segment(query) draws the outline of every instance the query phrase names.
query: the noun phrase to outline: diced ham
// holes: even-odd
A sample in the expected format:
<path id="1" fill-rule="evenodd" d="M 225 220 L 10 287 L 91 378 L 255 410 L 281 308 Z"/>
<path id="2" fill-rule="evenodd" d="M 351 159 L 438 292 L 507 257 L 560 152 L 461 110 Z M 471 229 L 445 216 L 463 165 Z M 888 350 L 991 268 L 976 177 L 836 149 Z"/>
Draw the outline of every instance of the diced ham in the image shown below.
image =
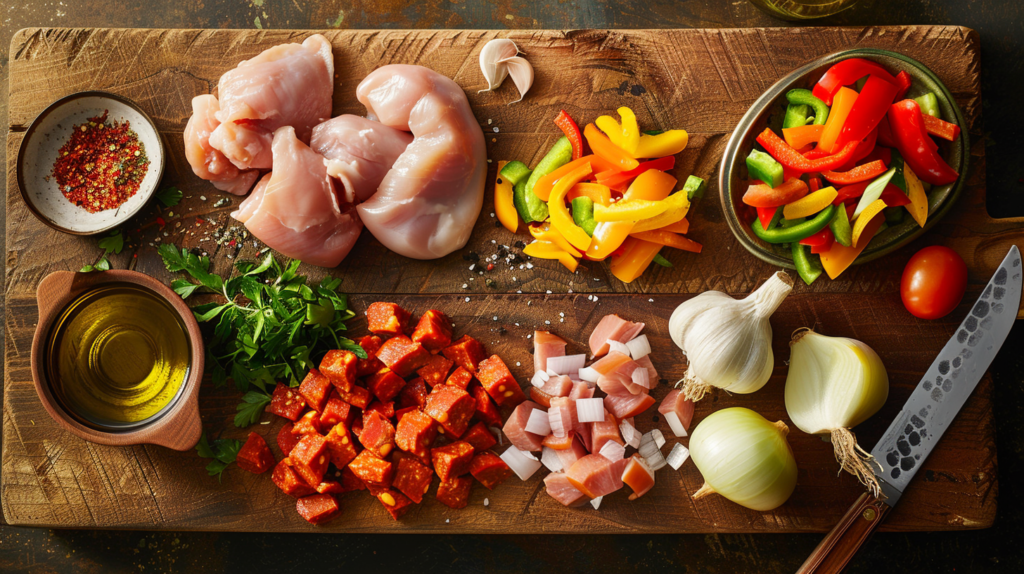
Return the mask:
<path id="1" fill-rule="evenodd" d="M 632 489 L 633 493 L 629 495 L 629 500 L 634 500 L 646 493 L 655 485 L 655 473 L 649 466 L 644 459 L 635 453 L 628 461 L 622 476 L 622 481 Z"/>
<path id="2" fill-rule="evenodd" d="M 658 412 L 661 413 L 669 424 L 674 434 L 678 437 L 685 437 L 692 421 L 695 406 L 693 402 L 686 399 L 685 395 L 679 389 L 673 389 L 666 396 L 658 407 Z"/>
<path id="3" fill-rule="evenodd" d="M 593 398 L 594 392 L 594 388 L 592 388 L 586 383 L 581 381 L 579 382 L 574 382 L 573 388 L 568 397 L 569 399 L 577 400 L 583 398 Z"/>
<path id="4" fill-rule="evenodd" d="M 538 390 L 552 397 L 568 397 L 573 388 L 574 384 L 570 377 L 562 374 L 557 376 L 551 376 L 543 386 Z"/>
<path id="5" fill-rule="evenodd" d="M 562 438 L 571 433 L 578 423 L 576 415 L 576 411 L 575 400 L 567 397 L 556 397 L 551 399 L 548 411 L 549 422 L 553 436 L 557 438 Z"/>
<path id="6" fill-rule="evenodd" d="M 586 504 L 588 500 L 586 496 L 571 484 L 567 476 L 563 471 L 558 473 L 550 473 L 544 479 L 546 491 L 550 496 L 565 506 L 570 507 L 577 507 Z"/>
<path id="7" fill-rule="evenodd" d="M 591 423 L 591 437 L 592 443 L 591 452 L 597 453 L 600 452 L 605 443 L 609 441 L 613 441 L 624 446 L 624 442 L 620 435 L 617 421 L 610 413 L 606 413 L 606 421 Z"/>
<path id="8" fill-rule="evenodd" d="M 592 364 L 590 367 L 602 375 L 607 374 L 614 370 L 622 364 L 631 361 L 629 356 L 617 351 L 612 351 Z"/>
<path id="9" fill-rule="evenodd" d="M 589 345 L 593 357 L 599 357 L 608 352 L 609 348 L 607 341 L 612 340 L 625 343 L 637 336 L 644 327 L 644 323 L 636 323 L 622 319 L 618 315 L 612 314 L 604 317 L 595 328 L 589 339 Z"/>
<path id="10" fill-rule="evenodd" d="M 604 404 L 607 411 L 611 413 L 618 419 L 633 417 L 643 412 L 648 408 L 655 403 L 655 400 L 647 394 L 642 393 L 637 395 L 627 393 L 621 394 L 607 395 L 604 399 Z"/>
<path id="11" fill-rule="evenodd" d="M 578 460 L 569 468 L 566 474 L 570 483 L 588 497 L 595 498 L 610 494 L 623 487 L 622 472 L 625 467 L 626 460 L 614 463 L 603 456 L 596 454 L 590 454 Z"/>
<path id="12" fill-rule="evenodd" d="M 567 449 L 555 449 L 556 453 L 561 461 L 564 468 L 567 469 L 571 467 L 577 460 L 587 455 L 586 448 L 578 436 L 571 442 L 571 446 Z"/>
<path id="13" fill-rule="evenodd" d="M 547 367 L 547 359 L 551 357 L 565 356 L 566 341 L 559 337 L 547 331 L 534 331 L 534 362 L 535 366 L 534 371 L 546 371 Z"/>
<path id="14" fill-rule="evenodd" d="M 635 383 L 633 379 L 633 371 L 643 368 L 638 364 L 631 360 L 627 360 L 610 372 L 606 374 L 601 375 L 597 383 L 598 387 L 607 394 L 621 394 L 625 393 L 636 394 L 647 391 L 645 388 Z"/>
<path id="15" fill-rule="evenodd" d="M 525 401 L 518 405 L 509 417 L 504 426 L 503 431 L 513 445 L 520 449 L 525 451 L 540 452 L 542 449 L 542 443 L 543 437 L 526 431 L 526 426 L 533 410 L 540 406 L 530 401 Z"/>
<path id="16" fill-rule="evenodd" d="M 660 381 L 658 375 L 658 373 L 651 360 L 649 355 L 634 360 L 637 364 L 647 370 L 650 383 L 649 390 L 656 388 Z"/>

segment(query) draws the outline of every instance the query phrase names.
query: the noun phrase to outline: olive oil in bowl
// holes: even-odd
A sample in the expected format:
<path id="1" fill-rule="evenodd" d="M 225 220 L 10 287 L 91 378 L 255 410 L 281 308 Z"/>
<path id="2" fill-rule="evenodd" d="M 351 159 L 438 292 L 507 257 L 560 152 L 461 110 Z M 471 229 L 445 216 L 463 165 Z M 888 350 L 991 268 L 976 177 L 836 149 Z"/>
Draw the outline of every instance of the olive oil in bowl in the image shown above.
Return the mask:
<path id="1" fill-rule="evenodd" d="M 192 358 L 187 328 L 169 303 L 150 289 L 131 283 L 108 283 L 87 291 L 71 302 L 60 314 L 53 324 L 46 347 L 45 373 L 51 392 L 67 413 L 84 424 L 103 430 L 129 430 L 153 421 L 166 411 L 179 395 L 188 377 Z"/>

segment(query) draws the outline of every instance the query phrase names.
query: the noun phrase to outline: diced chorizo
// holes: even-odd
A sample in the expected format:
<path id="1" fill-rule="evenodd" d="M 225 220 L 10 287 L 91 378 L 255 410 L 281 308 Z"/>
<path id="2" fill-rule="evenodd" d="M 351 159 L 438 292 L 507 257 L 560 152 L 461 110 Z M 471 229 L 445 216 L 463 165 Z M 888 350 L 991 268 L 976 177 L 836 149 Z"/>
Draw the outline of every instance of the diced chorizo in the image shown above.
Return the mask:
<path id="1" fill-rule="evenodd" d="M 470 466 L 470 474 L 487 488 L 492 490 L 499 484 L 511 476 L 512 472 L 506 463 L 498 456 L 493 453 L 484 451 L 486 452 L 480 452 L 473 457 Z"/>
<path id="2" fill-rule="evenodd" d="M 395 416 L 396 424 L 401 421 L 401 420 L 404 415 L 414 411 L 420 411 L 419 407 L 415 406 L 412 406 L 400 409 L 395 411 Z"/>
<path id="3" fill-rule="evenodd" d="M 354 414 L 351 405 L 341 399 L 336 391 L 332 391 L 332 393 L 320 416 L 320 422 L 322 427 L 343 424 L 347 426 L 351 424 Z"/>
<path id="4" fill-rule="evenodd" d="M 435 388 L 428 397 L 424 410 L 427 414 L 441 425 L 442 432 L 452 439 L 460 437 L 467 429 L 471 418 L 476 411 L 476 402 L 467 392 L 456 386 L 448 385 L 442 385 Z"/>
<path id="5" fill-rule="evenodd" d="M 367 355 L 367 359 L 357 359 L 356 366 L 356 377 L 365 377 L 378 371 L 385 366 L 376 356 L 377 351 L 379 350 L 383 342 L 381 338 L 375 335 L 368 335 L 361 338 L 358 342 L 359 346 L 363 348 Z"/>
<path id="6" fill-rule="evenodd" d="M 302 382 L 299 387 L 299 392 L 304 399 L 307 405 L 318 412 L 322 412 L 329 398 L 332 387 L 330 380 L 316 369 L 311 369 Z"/>
<path id="7" fill-rule="evenodd" d="M 347 426 L 343 423 L 339 423 L 332 428 L 325 438 L 327 448 L 330 454 L 331 461 L 337 468 L 343 468 L 354 459 L 355 459 L 358 453 L 352 434 Z"/>
<path id="8" fill-rule="evenodd" d="M 451 344 L 452 336 L 452 321 L 441 311 L 431 309 L 424 313 L 420 319 L 412 335 L 412 340 L 420 343 L 429 350 L 439 350 Z"/>
<path id="9" fill-rule="evenodd" d="M 340 482 L 330 479 L 325 476 L 324 480 L 314 489 L 321 494 L 341 494 L 347 491 Z"/>
<path id="10" fill-rule="evenodd" d="M 295 421 L 299 419 L 306 405 L 305 401 L 296 389 L 293 389 L 281 383 L 277 383 L 266 411 L 283 417 L 292 421 Z"/>
<path id="11" fill-rule="evenodd" d="M 491 426 L 501 426 L 502 423 L 499 411 L 491 398 L 483 387 L 479 385 L 474 385 L 469 388 L 476 402 L 476 417 L 483 422 Z"/>
<path id="12" fill-rule="evenodd" d="M 410 499 L 400 492 L 393 489 L 375 489 L 374 494 L 394 520 L 401 518 L 409 509 L 413 503 Z"/>
<path id="13" fill-rule="evenodd" d="M 426 383 L 432 387 L 444 383 L 448 374 L 455 363 L 443 355 L 442 354 L 432 355 L 426 364 L 418 369 L 417 373 Z"/>
<path id="14" fill-rule="evenodd" d="M 474 447 L 465 441 L 457 441 L 448 445 L 431 449 L 431 456 L 435 472 L 443 482 L 455 477 L 463 475 L 470 471 L 470 466 L 474 453 Z"/>
<path id="15" fill-rule="evenodd" d="M 346 466 L 339 471 L 337 477 L 336 477 L 342 486 L 344 492 L 363 490 L 367 489 L 366 484 L 352 472 L 352 470 Z"/>
<path id="16" fill-rule="evenodd" d="M 400 459 L 397 465 L 397 470 L 392 484 L 393 488 L 397 489 L 416 503 L 421 503 L 424 494 L 428 491 L 433 474 L 432 470 L 412 457 L 407 456 Z"/>
<path id="17" fill-rule="evenodd" d="M 273 455 L 263 437 L 254 432 L 250 432 L 247 441 L 238 452 L 236 458 L 236 462 L 241 469 L 257 474 L 263 473 L 275 465 L 275 460 Z"/>
<path id="18" fill-rule="evenodd" d="M 465 390 L 473 380 L 473 374 L 468 370 L 461 366 L 460 366 L 449 376 L 445 383 L 445 384 L 457 386 Z"/>
<path id="19" fill-rule="evenodd" d="M 422 412 L 417 410 L 408 413 L 399 420 L 395 438 L 397 446 L 402 450 L 416 455 L 421 458 L 429 455 L 429 450 L 437 434 L 436 424 L 432 418 Z"/>
<path id="20" fill-rule="evenodd" d="M 276 486 L 286 494 L 297 498 L 317 493 L 316 490 L 312 487 L 292 468 L 290 459 L 286 457 L 276 465 L 272 474 L 272 480 Z"/>
<path id="21" fill-rule="evenodd" d="M 363 450 L 348 466 L 356 476 L 369 486 L 389 487 L 391 483 L 393 475 L 393 466 L 391 462 L 382 459 L 377 456 L 370 450 Z"/>
<path id="22" fill-rule="evenodd" d="M 318 525 L 328 521 L 334 518 L 340 514 L 340 509 L 334 497 L 328 494 L 315 494 L 298 499 L 296 503 L 297 512 L 307 521 L 314 525 Z"/>
<path id="23" fill-rule="evenodd" d="M 325 438 L 318 434 L 313 433 L 304 435 L 288 455 L 294 469 L 309 485 L 314 487 L 321 482 L 330 460 L 330 456 Z"/>
<path id="24" fill-rule="evenodd" d="M 469 428 L 462 437 L 462 440 L 468 443 L 473 447 L 475 451 L 480 452 L 484 451 L 494 446 L 497 442 L 494 435 L 483 422 L 479 422 Z"/>
<path id="25" fill-rule="evenodd" d="M 396 304 L 384 302 L 374 302 L 366 310 L 368 330 L 375 334 L 389 336 L 401 335 L 406 331 L 411 314 Z"/>
<path id="26" fill-rule="evenodd" d="M 333 385 L 341 391 L 347 391 L 354 385 L 356 377 L 356 365 L 358 358 L 355 354 L 347 350 L 330 350 L 325 355 L 320 364 L 319 370 L 321 374 L 328 378 Z"/>
<path id="27" fill-rule="evenodd" d="M 292 426 L 292 434 L 300 437 L 306 434 L 321 434 L 321 424 L 319 414 L 315 411 L 308 411 Z"/>
<path id="28" fill-rule="evenodd" d="M 293 424 L 289 422 L 284 425 L 279 431 L 276 439 L 283 456 L 287 457 L 296 444 L 298 443 L 299 437 L 292 433 Z"/>
<path id="29" fill-rule="evenodd" d="M 447 481 L 442 481 L 438 488 L 437 499 L 447 506 L 453 509 L 461 509 L 468 505 L 472 482 L 472 478 L 467 476 L 453 477 Z"/>
<path id="30" fill-rule="evenodd" d="M 397 401 L 398 408 L 402 409 L 414 406 L 420 408 L 426 405 L 426 399 L 429 393 L 425 382 L 422 377 L 418 377 L 409 381 L 403 388 L 399 394 Z"/>
<path id="31" fill-rule="evenodd" d="M 367 378 L 366 383 L 367 389 L 382 401 L 389 401 L 399 394 L 399 393 L 406 384 L 405 380 L 390 369 L 386 367 Z"/>
<path id="32" fill-rule="evenodd" d="M 364 427 L 359 439 L 364 448 L 372 451 L 381 457 L 385 457 L 393 451 L 394 444 L 395 430 L 391 423 L 377 411 L 371 411 L 369 416 L 364 421 Z"/>
<path id="33" fill-rule="evenodd" d="M 483 344 L 468 335 L 465 335 L 451 345 L 443 349 L 442 353 L 456 364 L 465 368 L 475 373 L 478 363 L 486 357 L 486 352 Z"/>
<path id="34" fill-rule="evenodd" d="M 519 385 L 505 364 L 498 355 L 492 355 L 491 357 L 479 363 L 476 373 L 477 379 L 499 406 L 505 406 L 514 407 L 527 399 Z"/>
<path id="35" fill-rule="evenodd" d="M 372 399 L 372 395 L 369 390 L 362 386 L 354 385 L 346 391 L 340 389 L 336 389 L 339 397 L 344 401 L 357 408 L 364 409 L 368 407 Z"/>
<path id="36" fill-rule="evenodd" d="M 365 427 L 367 419 L 370 413 L 377 412 L 386 419 L 393 419 L 395 416 L 394 402 L 390 401 L 386 402 L 374 401 L 362 412 L 362 418 L 363 426 Z"/>

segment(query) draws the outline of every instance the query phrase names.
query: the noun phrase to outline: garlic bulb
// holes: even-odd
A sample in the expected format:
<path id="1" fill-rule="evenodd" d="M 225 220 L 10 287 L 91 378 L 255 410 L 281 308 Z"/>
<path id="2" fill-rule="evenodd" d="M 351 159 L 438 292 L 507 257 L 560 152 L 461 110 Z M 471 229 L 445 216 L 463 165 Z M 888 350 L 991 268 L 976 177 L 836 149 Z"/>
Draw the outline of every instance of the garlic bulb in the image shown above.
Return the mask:
<path id="1" fill-rule="evenodd" d="M 857 444 L 855 435 L 849 429 L 861 423 L 879 410 L 885 403 L 888 393 L 888 377 L 881 359 L 870 347 L 854 339 L 824 336 L 809 329 L 802 329 L 795 332 L 791 344 L 791 355 L 785 390 L 785 401 L 787 412 L 795 425 L 806 433 L 821 435 L 832 443 L 836 457 L 842 468 L 855 476 L 877 496 L 879 485 L 870 465 L 878 463 Z"/>
<path id="2" fill-rule="evenodd" d="M 752 393 L 766 384 L 771 374 L 774 364 L 771 346 L 772 330 L 768 319 L 792 290 L 793 281 L 785 272 L 778 272 L 745 299 L 737 300 L 722 292 L 708 291 L 679 305 L 670 317 L 669 332 L 674 342 L 687 357 L 689 364 L 680 387 L 688 400 L 699 401 L 709 389 L 715 387 L 741 394 Z"/>
<path id="3" fill-rule="evenodd" d="M 756 412 L 745 408 L 736 407 L 716 411 L 707 417 L 694 429 L 689 444 L 690 456 L 704 477 L 705 483 L 693 496 L 696 501 L 715 492 L 736 503 L 751 509 L 761 511 L 771 510 L 783 504 L 795 489 L 797 477 L 797 465 L 787 438 L 788 428 L 782 421 L 771 423 Z"/>
<path id="4" fill-rule="evenodd" d="M 488 88 L 479 92 L 493 91 L 498 88 L 508 75 L 508 65 L 501 63 L 505 59 L 516 57 L 520 51 L 512 40 L 501 38 L 491 40 L 482 48 L 479 58 L 481 70 L 488 84 Z"/>

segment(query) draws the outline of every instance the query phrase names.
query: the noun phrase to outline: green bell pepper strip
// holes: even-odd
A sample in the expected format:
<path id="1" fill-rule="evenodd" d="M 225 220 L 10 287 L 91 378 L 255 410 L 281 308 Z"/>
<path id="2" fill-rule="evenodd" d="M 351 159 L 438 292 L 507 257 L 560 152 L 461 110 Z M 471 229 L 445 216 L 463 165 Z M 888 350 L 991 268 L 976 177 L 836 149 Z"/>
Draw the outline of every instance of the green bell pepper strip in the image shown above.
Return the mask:
<path id="1" fill-rule="evenodd" d="M 795 267 L 799 275 L 806 285 L 810 285 L 820 276 L 823 271 L 821 264 L 814 258 L 809 257 L 807 251 L 807 247 L 797 242 L 791 243 L 791 251 Z"/>
<path id="2" fill-rule="evenodd" d="M 922 113 L 922 114 L 940 118 L 940 112 L 936 93 L 930 92 L 914 99 L 918 104 Z"/>
<path id="3" fill-rule="evenodd" d="M 763 182 L 772 188 L 782 185 L 784 178 L 783 169 L 782 165 L 769 154 L 760 151 L 756 149 L 752 149 L 746 159 L 746 164 L 750 179 L 759 180 Z"/>
<path id="4" fill-rule="evenodd" d="M 891 168 L 874 180 L 866 187 L 854 211 L 853 217 L 854 221 L 871 203 L 880 198 L 883 191 L 895 174 L 896 168 Z"/>
<path id="5" fill-rule="evenodd" d="M 786 227 L 786 221 L 783 219 L 783 226 L 770 230 L 764 230 L 759 219 L 755 218 L 751 226 L 752 230 L 756 236 L 767 243 L 778 244 L 797 242 L 820 231 L 832 220 L 836 206 L 830 205 L 812 219 Z"/>
<path id="6" fill-rule="evenodd" d="M 526 181 L 523 196 L 522 203 L 527 211 L 526 216 L 521 209 L 520 214 L 527 223 L 545 220 L 548 216 L 548 205 L 533 193 L 533 189 L 539 179 L 571 161 L 572 157 L 572 145 L 567 137 L 563 136 L 556 141 L 551 149 L 537 165 Z"/>
<path id="7" fill-rule="evenodd" d="M 694 175 L 690 175 L 685 182 L 682 191 L 686 193 L 688 200 L 693 201 L 703 197 L 706 186 L 705 180 Z"/>
<path id="8" fill-rule="evenodd" d="M 503 168 L 499 174 L 514 187 L 519 184 L 519 182 L 529 177 L 532 172 L 523 162 L 517 161 L 509 161 Z"/>
<path id="9" fill-rule="evenodd" d="M 787 107 L 782 128 L 786 129 L 806 125 L 810 116 L 810 107 L 805 104 L 789 104 Z"/>
<path id="10" fill-rule="evenodd" d="M 829 226 L 832 231 L 836 241 L 842 245 L 848 247 L 852 246 L 852 230 L 845 205 L 840 204 L 836 210 L 834 217 L 830 222 Z"/>
<path id="11" fill-rule="evenodd" d="M 541 200 L 531 193 L 527 195 L 526 188 L 526 180 L 522 180 L 514 186 L 513 197 L 513 203 L 519 215 L 523 220 L 527 224 L 537 221 L 541 221 L 544 219 L 535 219 L 533 208 L 528 201 L 528 197 L 532 197 L 539 201 Z M 544 215 L 546 218 L 546 204 L 540 202 L 545 206 Z"/>
<path id="12" fill-rule="evenodd" d="M 591 198 L 584 196 L 574 198 L 571 202 L 571 210 L 574 223 L 585 231 L 587 235 L 592 237 L 597 224 L 593 216 L 594 208 L 594 203 Z"/>
<path id="13" fill-rule="evenodd" d="M 653 257 L 653 262 L 663 267 L 671 268 L 675 266 L 660 254 L 655 254 L 654 259 Z"/>
<path id="14" fill-rule="evenodd" d="M 794 89 L 787 92 L 786 97 L 787 101 L 791 104 L 802 104 L 810 106 L 814 111 L 814 118 L 813 125 L 824 125 L 827 120 L 830 108 L 821 100 L 813 95 L 812 91 L 805 89 Z"/>
<path id="15" fill-rule="evenodd" d="M 896 170 L 890 182 L 907 194 L 907 186 L 904 174 L 904 167 L 905 163 L 902 156 L 897 149 L 893 148 L 890 153 L 891 157 L 889 165 L 892 168 Z"/>

